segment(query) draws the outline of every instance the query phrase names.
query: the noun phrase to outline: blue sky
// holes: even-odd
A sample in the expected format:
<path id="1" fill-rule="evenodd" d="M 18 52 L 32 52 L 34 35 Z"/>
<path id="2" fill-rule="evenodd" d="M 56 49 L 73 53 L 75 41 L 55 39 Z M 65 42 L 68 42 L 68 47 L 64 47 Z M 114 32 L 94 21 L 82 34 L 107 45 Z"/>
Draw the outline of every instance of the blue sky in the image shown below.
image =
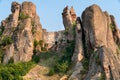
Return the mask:
<path id="1" fill-rule="evenodd" d="M 20 3 L 22 3 L 24 1 L 30 1 L 34 3 L 36 5 L 37 9 L 37 14 L 39 15 L 41 24 L 42 24 L 42 27 L 47 29 L 49 31 L 54 31 L 63 30 L 64 28 L 62 21 L 62 17 L 61 13 L 62 13 L 64 7 L 68 5 L 69 7 L 73 6 L 77 15 L 77 16 L 81 16 L 82 12 L 86 9 L 85 8 L 93 4 L 96 4 L 100 6 L 103 11 L 108 11 L 110 15 L 111 14 L 114 15 L 116 20 L 117 24 L 119 27 L 120 29 L 120 1 L 118 0 L 0 0 L 0 22 L 6 18 L 11 12 L 10 9 L 11 11 L 11 5 L 12 1 L 16 1 Z"/>

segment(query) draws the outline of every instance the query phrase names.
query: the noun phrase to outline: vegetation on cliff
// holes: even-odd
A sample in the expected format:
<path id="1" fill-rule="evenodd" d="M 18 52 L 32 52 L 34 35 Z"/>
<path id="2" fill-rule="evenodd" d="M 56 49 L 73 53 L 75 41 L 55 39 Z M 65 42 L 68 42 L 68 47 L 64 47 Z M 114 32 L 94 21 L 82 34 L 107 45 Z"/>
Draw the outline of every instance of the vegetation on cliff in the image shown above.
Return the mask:
<path id="1" fill-rule="evenodd" d="M 29 18 L 30 18 L 29 15 L 24 14 L 26 13 L 21 12 L 19 16 L 19 20 L 23 20 Z"/>
<path id="2" fill-rule="evenodd" d="M 4 30 L 4 26 L 0 26 L 0 36 L 1 36 Z"/>
<path id="3" fill-rule="evenodd" d="M 11 37 L 7 36 L 2 36 L 1 40 L 0 41 L 0 46 L 5 46 L 13 43 L 13 41 Z"/>

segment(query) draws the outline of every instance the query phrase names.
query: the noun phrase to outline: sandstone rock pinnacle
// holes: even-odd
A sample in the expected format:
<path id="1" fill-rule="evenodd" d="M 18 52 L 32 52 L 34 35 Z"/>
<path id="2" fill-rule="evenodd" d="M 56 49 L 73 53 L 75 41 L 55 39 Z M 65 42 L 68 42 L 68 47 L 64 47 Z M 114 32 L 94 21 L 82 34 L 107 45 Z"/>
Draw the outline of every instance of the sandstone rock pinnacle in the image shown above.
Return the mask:
<path id="1" fill-rule="evenodd" d="M 2 26 L 6 27 L 5 28 L 3 32 L 3 37 L 6 36 L 10 36 L 10 37 L 12 40 L 12 45 L 11 43 L 8 47 L 7 44 L 4 48 L 4 52 L 3 63 L 7 64 L 12 57 L 14 61 L 14 62 L 23 61 L 30 61 L 32 59 L 33 51 L 34 46 L 33 45 L 35 38 L 37 41 L 42 40 L 42 27 L 39 21 L 39 18 L 36 12 L 36 6 L 31 2 L 27 2 L 27 1 L 20 4 L 16 2 L 12 2 L 11 7 L 11 12 L 12 12 L 9 16 L 9 17 L 2 21 Z"/>
<path id="2" fill-rule="evenodd" d="M 85 36 L 85 44 L 88 52 L 83 54 L 88 54 L 85 56 L 90 58 L 89 69 L 88 73 L 85 79 L 86 80 L 91 79 L 95 79 L 99 78 L 99 74 L 105 75 L 105 79 L 108 80 L 116 80 L 120 79 L 119 74 L 120 76 L 120 69 L 115 65 L 118 65 L 119 66 L 120 64 L 118 60 L 119 60 L 119 54 L 117 57 L 116 53 L 119 53 L 119 49 L 114 40 L 114 36 L 113 33 L 116 27 L 112 21 L 109 14 L 106 12 L 107 13 L 102 12 L 102 11 L 99 6 L 95 5 L 93 5 L 85 9 L 82 15 L 82 25 L 84 30 Z M 92 55 L 94 54 L 98 56 L 97 59 L 93 56 Z M 101 64 L 99 67 L 98 61 L 102 62 L 101 63 Z M 113 60 L 113 56 L 115 57 Z M 113 26 L 115 27 L 110 27 Z M 92 49 L 92 53 L 91 51 Z"/>
<path id="3" fill-rule="evenodd" d="M 75 24 L 76 19 L 76 17 L 77 19 L 76 14 L 73 7 L 71 7 L 69 11 L 68 6 L 66 6 L 63 10 L 62 14 L 63 22 L 66 32 L 67 32 L 68 40 L 70 40 L 70 41 L 74 39 L 74 36 L 72 35 L 72 31 Z"/>

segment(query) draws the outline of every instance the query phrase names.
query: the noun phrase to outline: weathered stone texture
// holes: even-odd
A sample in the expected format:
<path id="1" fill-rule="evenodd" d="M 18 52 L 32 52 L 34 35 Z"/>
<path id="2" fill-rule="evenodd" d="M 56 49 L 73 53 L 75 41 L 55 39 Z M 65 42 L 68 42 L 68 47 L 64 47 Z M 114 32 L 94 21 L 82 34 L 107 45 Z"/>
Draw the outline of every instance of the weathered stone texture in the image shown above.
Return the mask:
<path id="1" fill-rule="evenodd" d="M 104 74 L 106 80 L 116 80 L 120 79 L 119 77 L 120 73 L 120 69 L 116 66 L 120 66 L 119 61 L 119 50 L 117 45 L 116 44 L 114 37 L 114 31 L 116 26 L 110 16 L 107 12 L 102 12 L 102 10 L 97 5 L 93 5 L 85 9 L 82 15 L 82 23 L 85 35 L 85 41 L 87 48 L 90 59 L 89 66 L 89 70 L 87 76 L 86 75 L 85 80 L 92 79 L 92 80 L 96 79 L 100 79 L 101 76 L 98 74 Z M 88 51 L 93 49 L 94 53 Z M 112 29 L 111 25 L 112 24 L 113 24 L 112 26 L 114 26 Z M 94 57 L 97 56 L 97 58 Z M 86 54 L 85 52 L 84 54 Z M 118 36 L 117 37 L 118 39 Z M 102 64 L 99 64 L 100 63 Z"/>
<path id="2" fill-rule="evenodd" d="M 13 42 L 12 44 L 8 46 L 9 45 L 5 46 L 4 50 L 4 54 L 3 63 L 8 63 L 11 58 L 15 59 L 14 60 L 14 62 L 23 61 L 30 61 L 32 57 L 33 53 L 33 47 L 34 49 L 33 42 L 34 44 L 34 39 L 38 40 L 36 41 L 42 40 L 42 27 L 39 21 L 39 17 L 36 13 L 36 6 L 31 2 L 23 2 L 21 6 L 19 3 L 15 2 L 13 2 L 11 6 L 11 10 L 12 14 L 9 15 L 9 17 L 2 21 L 2 26 L 6 27 L 5 28 L 2 36 L 10 36 L 12 38 Z"/>
<path id="3" fill-rule="evenodd" d="M 69 6 L 65 7 L 62 13 L 63 25 L 64 23 L 65 30 L 67 33 L 67 39 L 71 41 L 72 40 L 74 40 L 73 29 L 73 28 L 75 24 L 76 19 L 76 17 L 77 19 L 76 14 L 73 7 L 71 7 L 69 11 L 68 7 Z"/>

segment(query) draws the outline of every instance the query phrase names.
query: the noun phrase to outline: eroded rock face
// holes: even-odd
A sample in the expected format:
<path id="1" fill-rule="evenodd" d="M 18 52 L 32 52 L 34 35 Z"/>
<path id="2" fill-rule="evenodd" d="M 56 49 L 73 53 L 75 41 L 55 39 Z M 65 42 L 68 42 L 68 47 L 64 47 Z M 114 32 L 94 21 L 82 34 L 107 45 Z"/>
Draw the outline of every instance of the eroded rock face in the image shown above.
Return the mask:
<path id="1" fill-rule="evenodd" d="M 116 66 L 120 66 L 119 61 L 119 50 L 117 44 L 116 46 L 116 42 L 119 42 L 115 40 L 119 40 L 118 36 L 120 34 L 115 31 L 117 31 L 115 23 L 108 13 L 106 12 L 102 12 L 102 11 L 97 5 L 93 5 L 85 9 L 82 15 L 82 23 L 85 35 L 85 40 L 87 51 L 87 53 L 84 53 L 86 55 L 87 54 L 87 58 L 90 58 L 89 66 L 89 70 L 87 75 L 85 79 L 85 80 L 92 79 L 100 79 L 102 74 L 106 80 L 116 80 L 120 79 L 119 77 L 120 73 L 120 69 Z M 115 32 L 117 33 L 116 38 L 116 39 L 114 38 Z M 113 27 L 114 25 L 114 28 L 111 28 L 111 23 Z M 94 52 L 90 52 L 91 49 Z M 118 54 L 118 55 L 116 54 L 117 52 Z M 97 58 L 94 57 L 97 56 Z M 103 56 L 98 56 L 101 55 Z M 114 56 L 114 60 L 113 58 Z M 103 48 L 100 48 L 101 47 Z"/>
<path id="2" fill-rule="evenodd" d="M 21 13 L 23 13 L 31 18 L 32 31 L 34 39 L 38 40 L 36 41 L 42 40 L 42 25 L 40 24 L 40 20 L 38 15 L 36 13 L 36 6 L 31 2 L 23 2 L 22 5 Z"/>
<path id="3" fill-rule="evenodd" d="M 66 30 L 68 26 L 69 27 L 71 24 L 72 26 L 72 21 L 71 16 L 69 12 L 68 6 L 64 8 L 63 11 L 62 15 L 63 21 L 63 23 Z"/>
<path id="4" fill-rule="evenodd" d="M 90 65 L 92 66 L 89 66 L 89 70 L 87 76 L 86 75 L 85 80 L 91 79 L 95 80 L 93 79 L 101 79 L 101 76 L 103 79 L 103 76 L 105 80 L 119 80 L 120 79 L 119 74 L 120 74 L 119 71 L 120 73 L 118 58 L 117 56 L 116 58 L 111 49 L 104 47 L 100 47 L 98 48 L 97 49 L 97 50 L 95 54 L 91 56 L 90 61 Z"/>
<path id="5" fill-rule="evenodd" d="M 82 40 L 82 32 L 81 21 L 79 17 L 78 17 L 76 21 L 75 31 L 76 35 L 75 42 L 75 47 L 74 52 L 72 58 L 72 60 L 75 64 L 72 75 L 70 76 L 69 80 L 77 80 L 82 79 L 82 76 L 80 75 L 83 69 L 83 67 L 82 62 L 81 62 L 84 57 L 83 43 Z"/>
<path id="6" fill-rule="evenodd" d="M 74 66 L 72 75 L 69 78 L 69 80 L 97 80 L 101 79 L 108 80 L 118 80 L 120 79 L 119 74 L 120 76 L 120 70 L 119 65 L 120 67 L 120 61 L 119 63 L 120 58 L 119 43 L 120 35 L 115 21 L 114 16 L 110 15 L 106 12 L 102 12 L 102 10 L 95 4 L 91 6 L 87 8 L 86 8 L 82 15 L 82 21 L 81 23 L 79 18 L 79 20 L 77 19 L 75 29 L 76 34 L 75 39 L 76 42 L 75 47 L 75 51 L 73 55 L 72 59 L 75 65 Z M 87 58 L 89 65 L 87 70 L 87 74 L 86 72 L 84 72 L 87 66 L 85 66 L 84 62 Z M 70 23 L 70 18 L 69 21 L 68 23 Z"/>
<path id="7" fill-rule="evenodd" d="M 12 17 L 13 15 L 12 20 L 13 22 L 12 27 L 16 27 L 18 23 L 19 14 L 20 10 L 20 4 L 16 2 L 13 2 L 11 7 Z"/>
<path id="8" fill-rule="evenodd" d="M 85 10 L 82 15 L 82 20 L 83 18 L 82 22 L 85 34 L 85 38 L 87 47 L 91 48 L 92 49 L 98 46 L 104 46 L 105 45 L 106 47 L 107 44 L 106 39 L 106 35 L 105 35 L 107 32 L 107 25 L 104 14 L 103 14 L 101 10 L 97 5 L 94 5 L 90 7 Z M 104 33 L 105 37 L 103 37 L 103 35 Z"/>
<path id="9" fill-rule="evenodd" d="M 70 8 L 70 13 L 72 21 L 73 24 L 75 22 L 77 17 L 73 7 Z"/>
<path id="10" fill-rule="evenodd" d="M 76 24 L 75 31 L 76 36 L 75 41 L 76 39 L 75 43 L 76 41 L 74 53 L 72 59 L 73 61 L 78 62 L 76 61 L 81 61 L 83 59 L 84 55 L 83 45 L 82 38 L 82 32 L 81 21 L 79 17 L 78 17 L 76 21 Z"/>
<path id="11" fill-rule="evenodd" d="M 32 25 L 29 23 L 31 23 L 31 19 L 30 18 L 25 20 L 23 21 L 25 22 L 20 23 L 18 27 L 23 26 L 23 29 L 19 29 L 19 28 L 15 31 L 13 35 L 14 43 L 14 62 L 21 61 L 30 61 L 33 54 L 33 46 L 34 48 L 33 43 L 33 37 L 31 32 L 32 28 Z"/>
<path id="12" fill-rule="evenodd" d="M 114 16 L 110 15 L 111 22 L 112 24 L 110 25 L 114 27 L 114 28 L 112 32 L 113 32 L 113 37 L 115 42 L 119 47 L 120 41 L 120 32 L 115 21 L 115 20 Z"/>
<path id="13" fill-rule="evenodd" d="M 40 23 L 39 15 L 38 17 L 36 14 L 35 19 L 34 17 L 31 21 L 32 25 L 32 31 L 34 39 L 36 39 L 38 41 L 43 40 L 43 34 L 44 34 L 42 30 L 42 25 Z"/>
<path id="14" fill-rule="evenodd" d="M 12 14 L 10 14 L 8 18 L 7 17 L 5 21 L 4 19 L 1 23 L 3 24 L 1 25 L 5 27 L 4 33 L 3 31 L 3 35 L 12 35 L 13 29 L 13 28 L 17 27 L 18 23 L 18 21 L 20 10 L 20 4 L 16 2 L 13 2 L 11 6 L 11 10 Z"/>
<path id="15" fill-rule="evenodd" d="M 6 27 L 5 28 L 2 36 L 10 36 L 12 40 L 12 44 L 4 46 L 4 54 L 3 63 L 7 64 L 12 57 L 14 61 L 14 62 L 23 61 L 30 61 L 32 57 L 33 53 L 33 47 L 34 49 L 33 42 L 34 44 L 34 39 L 38 40 L 36 41 L 42 40 L 42 27 L 39 21 L 39 18 L 37 14 L 36 13 L 36 6 L 31 2 L 23 2 L 21 6 L 19 3 L 15 2 L 13 2 L 11 8 L 11 12 L 13 13 L 9 15 L 9 17 L 2 21 L 2 26 Z"/>
<path id="16" fill-rule="evenodd" d="M 76 12 L 75 14 L 74 10 L 72 6 L 69 11 L 68 7 L 68 6 L 64 8 L 62 13 L 63 23 L 65 28 L 65 32 L 66 30 L 68 40 L 71 40 L 69 41 L 74 40 L 73 30 L 74 28 L 75 22 L 77 17 L 76 16 Z"/>
<path id="17" fill-rule="evenodd" d="M 24 13 L 29 15 L 29 17 L 34 18 L 36 14 L 36 6 L 31 2 L 26 2 L 28 1 L 22 3 L 22 10 L 20 10 Z"/>
<path id="18" fill-rule="evenodd" d="M 64 32 L 66 32 L 64 30 L 53 32 L 48 32 L 48 31 L 44 29 L 43 32 L 44 33 L 43 36 L 43 40 L 46 45 L 47 43 L 47 50 L 57 51 L 55 52 L 62 50 L 63 50 L 63 49 L 67 43 L 67 39 L 65 34 L 64 36 Z"/>

